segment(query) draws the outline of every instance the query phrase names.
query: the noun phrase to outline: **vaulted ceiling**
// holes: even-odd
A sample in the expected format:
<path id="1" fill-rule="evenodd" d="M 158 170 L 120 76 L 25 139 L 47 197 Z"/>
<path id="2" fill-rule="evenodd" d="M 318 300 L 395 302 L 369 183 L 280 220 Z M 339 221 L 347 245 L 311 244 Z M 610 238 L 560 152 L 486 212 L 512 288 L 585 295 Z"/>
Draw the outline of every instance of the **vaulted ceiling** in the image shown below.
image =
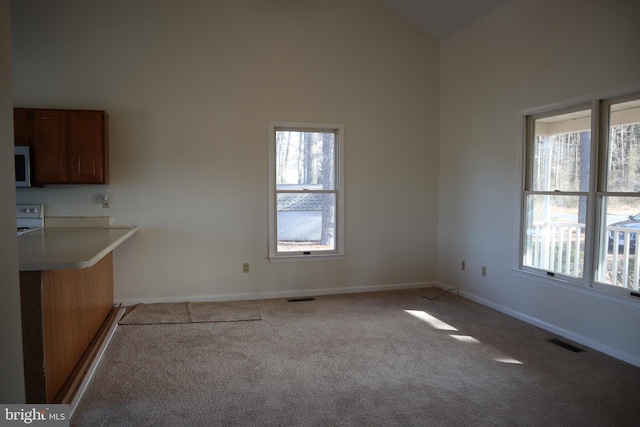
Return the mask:
<path id="1" fill-rule="evenodd" d="M 397 12 L 437 38 L 442 39 L 456 32 L 480 18 L 512 0 L 381 0 Z"/>

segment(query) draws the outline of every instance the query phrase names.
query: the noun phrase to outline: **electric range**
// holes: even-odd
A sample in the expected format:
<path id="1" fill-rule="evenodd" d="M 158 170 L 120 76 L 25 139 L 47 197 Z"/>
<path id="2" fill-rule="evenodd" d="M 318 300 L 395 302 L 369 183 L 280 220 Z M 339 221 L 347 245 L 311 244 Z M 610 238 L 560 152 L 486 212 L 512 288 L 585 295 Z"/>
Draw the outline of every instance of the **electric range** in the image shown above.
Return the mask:
<path id="1" fill-rule="evenodd" d="M 43 228 L 44 224 L 44 205 L 38 204 L 16 204 L 17 230 L 17 235 L 19 236 L 32 231 Z"/>

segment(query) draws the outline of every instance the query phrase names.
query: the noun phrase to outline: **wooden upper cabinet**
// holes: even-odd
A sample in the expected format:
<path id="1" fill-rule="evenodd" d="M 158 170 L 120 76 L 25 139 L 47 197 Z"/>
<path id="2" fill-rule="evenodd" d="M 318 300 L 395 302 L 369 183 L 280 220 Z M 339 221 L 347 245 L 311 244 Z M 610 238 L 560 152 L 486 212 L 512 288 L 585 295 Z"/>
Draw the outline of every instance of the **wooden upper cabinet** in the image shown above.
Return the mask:
<path id="1" fill-rule="evenodd" d="M 64 184 L 69 182 L 67 142 L 67 113 L 62 110 L 33 110 L 33 144 L 32 157 L 33 173 L 34 179 L 37 184 Z"/>
<path id="2" fill-rule="evenodd" d="M 31 110 L 24 108 L 14 108 L 14 146 L 31 146 L 32 144 Z"/>
<path id="3" fill-rule="evenodd" d="M 36 185 L 57 184 L 107 184 L 109 180 L 108 147 L 108 115 L 103 111 L 86 110 L 24 109 L 30 111 L 30 118 L 32 137 L 32 159 L 33 175 Z M 21 109 L 14 109 L 14 122 L 16 115 L 16 111 Z"/>
<path id="4" fill-rule="evenodd" d="M 71 111 L 69 115 L 69 133 L 70 183 L 88 184 L 107 183 L 108 179 L 107 175 L 108 167 L 107 143 L 106 132 L 107 126 L 105 113 L 100 111 Z"/>

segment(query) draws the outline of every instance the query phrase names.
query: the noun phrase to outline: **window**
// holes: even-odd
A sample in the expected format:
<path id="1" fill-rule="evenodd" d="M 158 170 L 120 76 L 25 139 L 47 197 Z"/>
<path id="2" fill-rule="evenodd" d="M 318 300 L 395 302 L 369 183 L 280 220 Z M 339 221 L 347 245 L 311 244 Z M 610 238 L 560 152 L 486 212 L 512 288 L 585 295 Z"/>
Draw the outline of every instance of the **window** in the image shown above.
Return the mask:
<path id="1" fill-rule="evenodd" d="M 321 260 L 340 258 L 343 254 L 343 144 L 343 125 L 337 124 L 269 122 L 269 259 L 274 261 Z"/>
<path id="2" fill-rule="evenodd" d="M 636 237 L 640 227 L 640 93 L 636 95 L 596 100 L 566 108 L 538 112 L 525 116 L 525 170 L 523 183 L 520 255 L 520 269 L 543 274 L 551 278 L 626 295 L 639 296 L 640 263 L 636 263 Z"/>

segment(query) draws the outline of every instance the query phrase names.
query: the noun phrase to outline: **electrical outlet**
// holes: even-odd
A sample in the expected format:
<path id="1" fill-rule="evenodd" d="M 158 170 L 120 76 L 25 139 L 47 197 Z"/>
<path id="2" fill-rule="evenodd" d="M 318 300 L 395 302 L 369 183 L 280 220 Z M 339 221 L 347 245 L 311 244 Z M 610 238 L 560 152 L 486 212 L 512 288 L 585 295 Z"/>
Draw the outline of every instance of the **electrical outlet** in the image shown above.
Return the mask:
<path id="1" fill-rule="evenodd" d="M 486 277 L 487 273 L 487 268 L 486 266 L 482 266 L 482 271 L 481 273 L 483 277 Z"/>
<path id="2" fill-rule="evenodd" d="M 461 270 L 464 271 L 465 271 L 466 267 L 466 264 L 464 260 L 462 260 L 461 263 Z"/>
<path id="3" fill-rule="evenodd" d="M 243 263 L 242 265 L 242 269 L 243 273 L 249 273 L 250 271 L 250 267 L 249 263 Z"/>

